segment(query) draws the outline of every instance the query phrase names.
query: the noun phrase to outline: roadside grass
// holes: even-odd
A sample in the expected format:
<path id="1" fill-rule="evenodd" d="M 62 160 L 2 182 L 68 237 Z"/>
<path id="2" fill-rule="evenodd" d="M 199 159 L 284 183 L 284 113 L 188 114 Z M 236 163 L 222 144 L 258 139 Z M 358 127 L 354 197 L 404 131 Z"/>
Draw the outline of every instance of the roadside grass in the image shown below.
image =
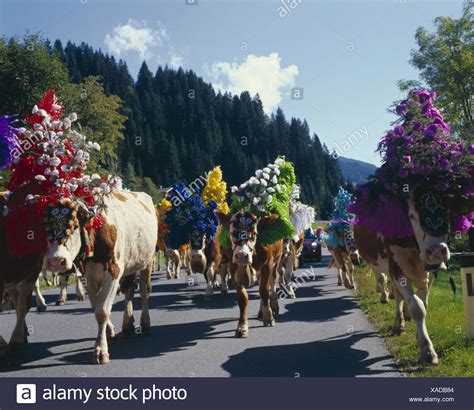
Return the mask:
<path id="1" fill-rule="evenodd" d="M 379 295 L 375 290 L 375 280 L 374 275 L 367 266 L 358 268 L 355 276 L 358 287 L 355 293 L 361 307 L 384 339 L 388 348 L 400 366 L 401 370 L 414 377 L 474 377 L 474 341 L 466 339 L 465 334 L 461 281 L 458 267 L 450 267 L 457 289 L 455 299 L 450 286 L 448 277 L 445 272 L 440 273 L 431 288 L 427 317 L 427 328 L 440 361 L 439 366 L 423 366 L 418 361 L 419 356 L 416 341 L 416 327 L 412 321 L 406 321 L 406 332 L 400 336 L 393 336 L 392 329 L 395 317 L 395 303 L 393 299 L 384 305 L 380 303 Z"/>

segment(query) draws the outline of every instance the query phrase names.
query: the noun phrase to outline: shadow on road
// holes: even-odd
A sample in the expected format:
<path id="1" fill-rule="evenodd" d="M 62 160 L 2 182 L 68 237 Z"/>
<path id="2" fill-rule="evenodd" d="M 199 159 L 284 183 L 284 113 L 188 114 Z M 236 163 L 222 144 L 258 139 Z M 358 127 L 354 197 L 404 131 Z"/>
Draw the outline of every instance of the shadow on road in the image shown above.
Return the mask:
<path id="1" fill-rule="evenodd" d="M 366 332 L 359 332 L 343 338 L 334 338 L 302 344 L 284 345 L 250 348 L 236 355 L 230 356 L 227 362 L 223 364 L 222 368 L 229 372 L 231 376 L 248 377 L 345 377 L 382 374 L 388 371 L 398 371 L 395 365 L 385 366 L 383 370 L 373 370 L 369 367 L 390 358 L 390 356 L 385 356 L 368 359 L 368 352 L 354 348 L 353 345 L 362 339 L 376 336 L 372 333 Z"/>

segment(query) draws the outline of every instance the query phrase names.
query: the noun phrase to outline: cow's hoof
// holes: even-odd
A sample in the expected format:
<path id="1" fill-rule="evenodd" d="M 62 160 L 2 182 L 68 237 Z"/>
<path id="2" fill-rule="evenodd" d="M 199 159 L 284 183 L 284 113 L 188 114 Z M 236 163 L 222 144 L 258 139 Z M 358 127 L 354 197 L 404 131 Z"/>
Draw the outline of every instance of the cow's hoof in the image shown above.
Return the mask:
<path id="1" fill-rule="evenodd" d="M 288 291 L 288 298 L 291 299 L 296 299 L 296 296 L 294 291 L 290 291 L 289 293 Z"/>
<path id="2" fill-rule="evenodd" d="M 59 300 L 54 304 L 57 306 L 63 306 L 65 305 L 65 301 L 61 300 Z"/>
<path id="3" fill-rule="evenodd" d="M 78 302 L 83 302 L 85 299 L 85 297 L 83 296 L 78 296 L 77 299 Z"/>
<path id="4" fill-rule="evenodd" d="M 171 275 L 167 274 L 167 279 L 170 280 L 172 278 Z"/>
<path id="5" fill-rule="evenodd" d="M 258 311 L 257 318 L 258 320 L 262 320 L 263 319 L 263 315 L 261 309 Z"/>
<path id="6" fill-rule="evenodd" d="M 127 338 L 133 335 L 135 331 L 135 328 L 132 321 L 131 323 L 127 325 L 122 327 L 122 335 L 126 338 Z"/>
<path id="7" fill-rule="evenodd" d="M 383 293 L 382 293 L 380 298 L 380 302 L 383 304 L 389 303 L 388 302 L 388 295 Z"/>
<path id="8" fill-rule="evenodd" d="M 224 289 L 222 287 L 220 291 L 222 295 L 227 295 L 228 293 L 228 289 Z"/>
<path id="9" fill-rule="evenodd" d="M 420 362 L 425 365 L 434 365 L 434 366 L 439 364 L 439 360 L 438 356 L 434 350 L 427 346 L 421 349 Z"/>
<path id="10" fill-rule="evenodd" d="M 271 318 L 265 318 L 264 320 L 263 318 L 263 323 L 264 327 L 271 327 L 275 326 L 275 320 L 273 318 L 269 319 Z"/>
<path id="11" fill-rule="evenodd" d="M 395 336 L 399 336 L 406 331 L 406 330 L 404 325 L 395 325 L 393 328 L 393 335 Z"/>
<path id="12" fill-rule="evenodd" d="M 108 353 L 98 353 L 94 352 L 92 359 L 92 363 L 95 364 L 108 364 L 110 361 L 110 357 Z"/>
<path id="13" fill-rule="evenodd" d="M 46 312 L 47 308 L 47 306 L 45 305 L 41 306 L 37 306 L 37 309 L 36 309 L 38 313 L 41 313 Z"/>
<path id="14" fill-rule="evenodd" d="M 248 325 L 244 324 L 240 324 L 237 328 L 235 334 L 236 337 L 239 338 L 247 338 L 249 333 L 248 329 Z"/>
<path id="15" fill-rule="evenodd" d="M 342 286 L 342 283 L 339 281 L 338 280 L 337 286 Z"/>
<path id="16" fill-rule="evenodd" d="M 141 331 L 141 335 L 146 336 L 150 336 L 152 332 L 151 331 L 151 326 L 149 325 L 141 325 L 140 329 Z"/>

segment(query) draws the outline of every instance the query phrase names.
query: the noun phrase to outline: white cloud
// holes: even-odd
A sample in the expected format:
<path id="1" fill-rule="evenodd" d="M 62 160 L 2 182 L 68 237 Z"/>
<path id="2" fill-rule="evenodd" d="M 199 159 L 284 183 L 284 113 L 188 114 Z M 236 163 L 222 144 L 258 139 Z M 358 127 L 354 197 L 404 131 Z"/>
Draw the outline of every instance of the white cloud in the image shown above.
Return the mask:
<path id="1" fill-rule="evenodd" d="M 149 28 L 146 22 L 141 22 L 131 19 L 125 24 L 116 26 L 113 30 L 111 34 L 107 34 L 104 41 L 109 52 L 119 57 L 129 52 L 136 52 L 142 60 L 152 57 L 151 49 L 155 47 L 163 47 L 168 39 L 165 28 L 155 29 Z"/>
<path id="2" fill-rule="evenodd" d="M 215 87 L 224 91 L 228 91 L 234 94 L 238 94 L 244 91 L 248 91 L 253 95 L 258 93 L 262 101 L 266 114 L 271 113 L 280 103 L 284 94 L 295 84 L 295 79 L 298 74 L 298 67 L 294 64 L 284 68 L 281 65 L 281 59 L 278 53 L 272 53 L 267 56 L 262 56 L 248 55 L 245 61 L 240 64 L 225 62 L 219 62 L 212 64 L 210 74 L 213 78 Z"/>
<path id="3" fill-rule="evenodd" d="M 172 68 L 177 69 L 181 66 L 183 65 L 183 57 L 179 54 L 174 51 L 170 51 L 169 56 L 170 56 L 169 63 Z"/>

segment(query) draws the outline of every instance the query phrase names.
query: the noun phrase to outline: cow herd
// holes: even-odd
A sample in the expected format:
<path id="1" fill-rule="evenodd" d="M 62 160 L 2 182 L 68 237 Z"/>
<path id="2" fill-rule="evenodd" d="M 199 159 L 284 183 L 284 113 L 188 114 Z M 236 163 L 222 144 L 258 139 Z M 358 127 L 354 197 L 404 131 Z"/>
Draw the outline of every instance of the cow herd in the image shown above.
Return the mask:
<path id="1" fill-rule="evenodd" d="M 39 254 L 16 260 L 6 253 L 5 246 L 1 246 L 2 285 L 15 305 L 17 320 L 9 345 L 3 348 L 3 355 L 22 346 L 27 340 L 25 317 L 31 304 L 31 293 L 37 285 L 38 276 L 43 269 L 65 275 L 79 269 L 85 278 L 88 296 L 98 324 L 98 332 L 93 355 L 93 363 L 105 363 L 109 361 L 108 340 L 115 336 L 115 329 L 110 320 L 111 308 L 119 287 L 125 299 L 122 329 L 123 335 L 130 335 L 135 329 L 132 304 L 135 287 L 135 274 L 139 274 L 142 309 L 140 324 L 141 334 L 146 335 L 151 329 L 148 307 L 154 258 L 157 247 L 158 228 L 158 215 L 148 194 L 126 191 L 113 191 L 105 199 L 106 206 L 102 214 L 104 224 L 98 229 L 86 232 L 85 228 L 95 217 L 79 203 L 71 204 L 77 211 L 78 224 L 67 241 L 62 243 L 51 241 L 45 254 Z M 407 313 L 414 320 L 417 330 L 417 340 L 422 362 L 436 364 L 438 359 L 426 327 L 426 314 L 429 290 L 433 280 L 432 267 L 439 267 L 450 258 L 446 241 L 446 232 L 439 231 L 436 235 L 424 226 L 420 218 L 421 201 L 430 201 L 443 208 L 446 218 L 448 213 L 441 200 L 433 194 L 417 193 L 408 202 L 407 207 L 415 235 L 404 240 L 389 240 L 360 226 L 350 226 L 342 232 L 335 230 L 336 243 L 325 243 L 333 258 L 332 262 L 337 269 L 339 282 L 348 288 L 354 288 L 353 266 L 359 264 L 361 256 L 375 272 L 383 303 L 388 300 L 388 282 L 392 285 L 396 311 L 394 331 L 397 335 L 404 331 Z M 248 211 L 241 211 L 232 215 L 216 212 L 220 227 L 228 228 L 232 241 L 232 249 L 224 249 L 214 237 L 210 242 L 196 231 L 190 236 L 190 247 L 182 252 L 188 272 L 203 273 L 207 281 L 205 299 L 210 300 L 219 272 L 222 293 L 227 293 L 228 273 L 235 287 L 240 312 L 236 332 L 237 337 L 249 336 L 248 317 L 248 294 L 246 289 L 258 279 L 260 296 L 260 315 L 264 326 L 274 326 L 278 308 L 277 286 L 284 288 L 290 298 L 295 297 L 294 290 L 288 284 L 298 259 L 297 251 L 302 238 L 276 242 L 265 246 L 258 243 L 258 235 L 271 227 L 278 216 L 274 215 L 258 218 Z M 168 256 L 179 269 L 181 264 L 179 251 L 168 250 Z M 94 249 L 93 257 L 87 258 L 84 251 L 86 244 Z M 0 245 L 4 244 L 3 229 L 0 233 Z M 402 309 L 405 302 L 409 309 Z"/>

